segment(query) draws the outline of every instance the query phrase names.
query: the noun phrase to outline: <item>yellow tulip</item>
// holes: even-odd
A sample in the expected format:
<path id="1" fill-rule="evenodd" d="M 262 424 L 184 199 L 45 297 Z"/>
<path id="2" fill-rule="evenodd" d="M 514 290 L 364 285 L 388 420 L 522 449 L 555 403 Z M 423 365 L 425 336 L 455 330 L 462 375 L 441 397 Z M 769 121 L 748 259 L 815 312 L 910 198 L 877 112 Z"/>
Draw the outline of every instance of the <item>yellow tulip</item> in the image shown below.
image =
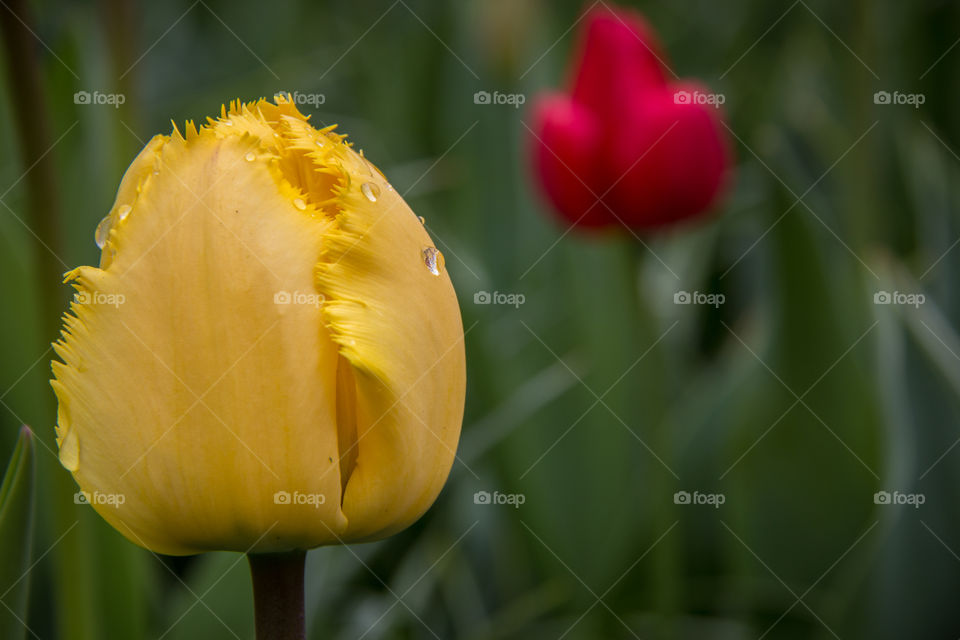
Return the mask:
<path id="1" fill-rule="evenodd" d="M 126 171 L 111 211 L 96 232 L 102 250 L 99 268 L 85 265 L 66 274 L 77 290 L 56 349 L 53 386 L 59 402 L 57 438 L 61 463 L 72 473 L 87 501 L 126 538 L 157 553 L 186 554 L 215 550 L 264 553 L 383 538 L 410 525 L 431 506 L 448 476 L 459 437 L 465 390 L 463 331 L 456 297 L 440 256 L 420 221 L 381 173 L 330 127 L 317 131 L 288 99 L 277 97 L 274 102 L 234 103 L 204 126 L 153 138 Z"/>

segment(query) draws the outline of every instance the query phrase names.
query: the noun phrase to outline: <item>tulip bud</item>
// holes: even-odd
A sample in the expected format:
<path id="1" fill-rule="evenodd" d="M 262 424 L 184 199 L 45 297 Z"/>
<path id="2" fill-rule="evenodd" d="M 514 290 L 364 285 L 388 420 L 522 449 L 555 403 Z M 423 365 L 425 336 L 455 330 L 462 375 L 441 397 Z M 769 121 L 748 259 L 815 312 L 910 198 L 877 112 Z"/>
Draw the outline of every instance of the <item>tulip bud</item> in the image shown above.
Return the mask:
<path id="1" fill-rule="evenodd" d="M 534 104 L 532 152 L 534 170 L 546 197 L 565 221 L 584 227 L 628 226 L 640 230 L 650 230 L 691 218 L 709 209 L 720 195 L 730 162 L 726 139 L 721 130 L 717 98 L 695 83 L 668 83 L 664 70 L 665 56 L 652 28 L 635 12 L 605 7 L 591 10 L 585 20 L 584 35 L 578 54 L 569 96 L 553 94 L 539 98 Z"/>
<path id="2" fill-rule="evenodd" d="M 456 297 L 440 256 L 423 225 L 380 172 L 330 127 L 317 131 L 288 99 L 278 96 L 274 102 L 235 103 L 205 126 L 153 138 L 125 173 L 114 206 L 96 233 L 102 252 L 99 268 L 85 265 L 66 274 L 78 292 L 67 314 L 52 383 L 59 402 L 57 436 L 60 459 L 99 514 L 132 541 L 157 552 L 179 555 L 219 549 L 263 553 L 382 538 L 410 525 L 434 502 L 450 470 L 460 431 L 465 390 L 463 331 Z"/>

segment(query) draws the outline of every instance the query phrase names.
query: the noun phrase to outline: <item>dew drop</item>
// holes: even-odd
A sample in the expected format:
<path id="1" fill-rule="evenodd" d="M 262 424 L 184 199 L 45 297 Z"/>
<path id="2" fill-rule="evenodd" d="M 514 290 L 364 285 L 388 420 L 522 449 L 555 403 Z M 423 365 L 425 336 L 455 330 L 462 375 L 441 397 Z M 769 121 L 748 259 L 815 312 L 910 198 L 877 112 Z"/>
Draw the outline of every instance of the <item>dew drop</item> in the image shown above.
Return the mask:
<path id="1" fill-rule="evenodd" d="M 74 472 L 79 468 L 79 441 L 74 429 L 69 428 L 64 438 L 60 444 L 58 457 L 63 467 L 69 471 Z"/>
<path id="2" fill-rule="evenodd" d="M 422 225 L 425 225 L 425 218 L 422 216 L 418 216 L 418 219 Z"/>
<path id="3" fill-rule="evenodd" d="M 121 221 L 125 220 L 131 212 L 132 208 L 130 205 L 125 204 L 120 207 L 117 212 L 118 218 Z"/>
<path id="4" fill-rule="evenodd" d="M 294 205 L 297 209 L 302 211 L 306 209 L 306 205 L 305 201 L 301 198 L 297 198 L 292 201 Z"/>
<path id="5" fill-rule="evenodd" d="M 252 152 L 248 152 L 245 156 L 246 161 L 251 162 L 253 162 L 256 158 L 256 154 Z"/>
<path id="6" fill-rule="evenodd" d="M 233 126 L 234 124 L 232 121 L 232 120 L 227 119 L 222 121 L 222 124 L 226 126 Z"/>
<path id="7" fill-rule="evenodd" d="M 112 225 L 112 218 L 109 214 L 103 218 L 97 226 L 95 233 L 95 241 L 99 249 L 103 249 L 106 245 Z"/>
<path id="8" fill-rule="evenodd" d="M 316 141 L 316 145 L 319 147 L 323 147 L 325 144 L 323 140 L 319 138 Z"/>
<path id="9" fill-rule="evenodd" d="M 380 189 L 375 183 L 366 182 L 361 185 L 361 190 L 364 196 L 371 202 L 376 202 L 380 193 Z"/>
<path id="10" fill-rule="evenodd" d="M 431 273 L 436 276 L 439 276 L 444 266 L 444 259 L 442 253 L 434 247 L 427 247 L 421 252 L 426 266 Z"/>

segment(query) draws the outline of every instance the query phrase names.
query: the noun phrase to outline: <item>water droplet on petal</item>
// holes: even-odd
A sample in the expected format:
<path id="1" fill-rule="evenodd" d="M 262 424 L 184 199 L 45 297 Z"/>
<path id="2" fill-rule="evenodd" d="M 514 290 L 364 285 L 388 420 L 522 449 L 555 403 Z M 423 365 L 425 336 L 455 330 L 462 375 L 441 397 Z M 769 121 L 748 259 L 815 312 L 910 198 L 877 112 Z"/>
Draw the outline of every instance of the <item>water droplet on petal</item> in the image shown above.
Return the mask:
<path id="1" fill-rule="evenodd" d="M 103 249 L 105 247 L 108 240 L 113 221 L 111 215 L 108 215 L 104 217 L 96 227 L 95 236 L 95 241 L 99 249 Z"/>
<path id="2" fill-rule="evenodd" d="M 435 276 L 439 276 L 444 266 L 444 259 L 442 253 L 434 247 L 426 247 L 422 252 L 424 262 L 430 272 Z"/>
<path id="3" fill-rule="evenodd" d="M 227 119 L 222 121 L 222 124 L 226 126 L 233 126 L 234 124 L 231 120 Z"/>
<path id="4" fill-rule="evenodd" d="M 118 218 L 121 221 L 125 220 L 131 212 L 132 208 L 130 205 L 125 204 L 120 207 L 117 212 Z"/>
<path id="5" fill-rule="evenodd" d="M 418 220 L 419 220 L 421 224 L 425 225 L 425 218 L 422 216 L 418 216 Z"/>
<path id="6" fill-rule="evenodd" d="M 59 459 L 63 467 L 69 471 L 74 472 L 79 468 L 79 440 L 74 429 L 69 428 L 59 447 Z"/>
<path id="7" fill-rule="evenodd" d="M 246 161 L 251 162 L 253 162 L 256 158 L 256 154 L 252 152 L 248 152 L 245 156 Z"/>
<path id="8" fill-rule="evenodd" d="M 319 138 L 316 141 L 316 145 L 320 147 L 323 147 L 325 144 L 323 140 Z"/>
<path id="9" fill-rule="evenodd" d="M 361 185 L 361 190 L 364 196 L 371 202 L 376 202 L 378 197 L 380 194 L 380 189 L 375 183 L 366 182 Z"/>
<path id="10" fill-rule="evenodd" d="M 302 211 L 306 209 L 306 205 L 305 201 L 301 198 L 296 198 L 292 201 L 294 205 L 297 209 Z"/>

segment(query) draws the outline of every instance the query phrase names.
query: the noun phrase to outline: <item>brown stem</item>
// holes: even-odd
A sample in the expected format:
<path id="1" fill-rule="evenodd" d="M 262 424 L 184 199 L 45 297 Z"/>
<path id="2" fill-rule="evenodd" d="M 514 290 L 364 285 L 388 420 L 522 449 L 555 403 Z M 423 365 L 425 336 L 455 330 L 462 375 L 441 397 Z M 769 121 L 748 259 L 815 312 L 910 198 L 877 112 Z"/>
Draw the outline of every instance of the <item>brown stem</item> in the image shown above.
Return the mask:
<path id="1" fill-rule="evenodd" d="M 256 636 L 257 640 L 305 640 L 304 591 L 304 571 L 306 551 L 294 551 L 285 553 L 249 554 L 248 558 L 253 582 Z"/>

